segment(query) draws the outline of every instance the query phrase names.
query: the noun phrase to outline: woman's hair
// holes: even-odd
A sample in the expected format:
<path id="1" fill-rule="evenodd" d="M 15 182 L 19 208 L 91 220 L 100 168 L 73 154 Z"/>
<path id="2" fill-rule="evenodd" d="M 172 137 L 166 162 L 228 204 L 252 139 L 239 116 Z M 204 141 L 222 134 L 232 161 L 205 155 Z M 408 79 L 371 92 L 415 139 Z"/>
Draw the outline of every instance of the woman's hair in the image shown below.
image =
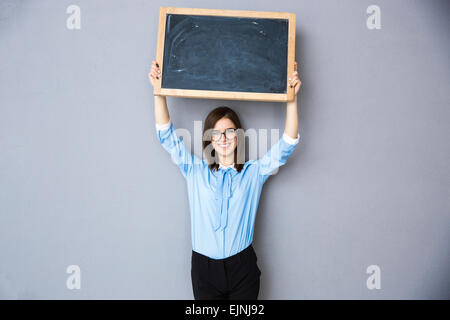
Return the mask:
<path id="1" fill-rule="evenodd" d="M 245 160 L 244 145 L 245 147 L 245 138 L 239 117 L 234 110 L 226 106 L 219 106 L 211 111 L 207 116 L 204 123 L 203 136 L 203 149 L 209 165 L 210 170 L 218 170 L 219 168 L 218 158 L 216 157 L 216 153 L 211 143 L 211 131 L 214 127 L 217 121 L 223 118 L 227 118 L 233 122 L 237 130 L 236 132 L 237 140 L 237 146 L 234 151 L 234 161 L 236 170 L 240 172 L 244 166 Z"/>

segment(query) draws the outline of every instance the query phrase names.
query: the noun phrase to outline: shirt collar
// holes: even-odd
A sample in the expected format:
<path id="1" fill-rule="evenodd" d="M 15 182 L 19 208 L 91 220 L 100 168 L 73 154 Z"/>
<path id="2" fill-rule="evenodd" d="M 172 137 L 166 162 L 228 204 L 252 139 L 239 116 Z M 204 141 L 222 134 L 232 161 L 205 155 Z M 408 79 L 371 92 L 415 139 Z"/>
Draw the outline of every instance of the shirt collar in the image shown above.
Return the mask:
<path id="1" fill-rule="evenodd" d="M 228 166 L 225 166 L 220 163 L 219 164 L 219 168 L 222 168 L 226 170 L 226 169 L 231 167 L 232 169 L 236 170 L 235 165 L 234 163 Z"/>

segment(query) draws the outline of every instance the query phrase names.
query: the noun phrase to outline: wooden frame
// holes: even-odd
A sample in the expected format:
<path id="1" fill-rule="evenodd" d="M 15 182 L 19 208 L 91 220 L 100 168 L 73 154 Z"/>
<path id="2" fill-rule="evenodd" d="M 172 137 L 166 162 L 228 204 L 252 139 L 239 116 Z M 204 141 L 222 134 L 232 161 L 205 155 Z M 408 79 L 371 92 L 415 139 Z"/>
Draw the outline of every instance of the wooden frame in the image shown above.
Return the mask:
<path id="1" fill-rule="evenodd" d="M 160 7 L 156 60 L 158 61 L 161 71 L 161 75 L 164 67 L 163 62 L 164 47 L 166 18 L 167 14 L 201 15 L 237 17 L 285 19 L 289 20 L 288 41 L 288 54 L 286 86 L 286 93 L 281 94 L 269 93 L 240 92 L 226 91 L 198 90 L 175 89 L 161 88 L 161 76 L 154 88 L 154 95 L 175 96 L 179 97 L 213 99 L 240 100 L 283 102 L 292 101 L 294 98 L 294 88 L 289 88 L 289 78 L 294 71 L 295 53 L 295 14 L 291 13 L 279 12 L 248 11 L 236 10 L 222 10 L 194 8 Z"/>

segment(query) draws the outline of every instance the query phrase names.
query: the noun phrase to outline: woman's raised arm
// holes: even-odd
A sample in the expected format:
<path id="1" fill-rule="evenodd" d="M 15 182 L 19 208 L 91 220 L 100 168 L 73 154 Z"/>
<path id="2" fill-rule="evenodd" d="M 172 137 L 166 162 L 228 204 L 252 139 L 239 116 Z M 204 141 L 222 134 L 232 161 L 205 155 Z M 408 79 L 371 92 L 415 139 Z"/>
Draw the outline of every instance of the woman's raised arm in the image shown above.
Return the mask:
<path id="1" fill-rule="evenodd" d="M 298 79 L 297 64 L 296 60 L 294 66 L 294 71 L 289 80 L 289 85 L 295 88 L 295 97 L 293 101 L 287 102 L 286 109 L 286 116 L 285 129 L 284 133 L 293 139 L 297 139 L 298 129 L 298 115 L 297 94 L 301 85 L 301 81 Z"/>
<path id="2" fill-rule="evenodd" d="M 297 62 L 295 62 L 293 75 L 289 79 L 289 85 L 295 88 L 295 96 L 294 100 L 287 103 L 286 110 L 286 120 L 285 129 L 283 135 L 276 144 L 275 143 L 264 156 L 256 161 L 256 163 L 259 169 L 259 173 L 262 178 L 263 183 L 272 175 L 277 172 L 278 168 L 286 163 L 286 162 L 296 147 L 299 142 L 300 137 L 298 129 L 298 119 L 297 96 L 301 83 L 297 75 Z"/>
<path id="3" fill-rule="evenodd" d="M 165 96 L 157 95 L 154 96 L 155 108 L 155 120 L 157 125 L 164 125 L 169 123 L 170 119 Z M 150 71 L 148 75 L 152 86 L 154 86 L 156 82 L 161 80 L 161 74 L 160 70 L 159 65 L 156 61 L 152 61 L 152 66 Z"/>
<path id="4" fill-rule="evenodd" d="M 171 156 L 172 161 L 179 167 L 184 177 L 187 178 L 193 170 L 194 164 L 201 163 L 201 159 L 197 158 L 194 154 L 189 151 L 181 138 L 176 134 L 174 126 L 170 119 L 165 96 L 156 95 L 154 96 L 155 102 L 155 117 L 157 137 L 163 147 Z M 149 74 L 149 78 L 152 85 L 155 85 L 156 81 L 160 81 L 161 77 L 161 74 L 159 70 L 159 66 L 156 61 L 152 61 L 152 68 Z"/>

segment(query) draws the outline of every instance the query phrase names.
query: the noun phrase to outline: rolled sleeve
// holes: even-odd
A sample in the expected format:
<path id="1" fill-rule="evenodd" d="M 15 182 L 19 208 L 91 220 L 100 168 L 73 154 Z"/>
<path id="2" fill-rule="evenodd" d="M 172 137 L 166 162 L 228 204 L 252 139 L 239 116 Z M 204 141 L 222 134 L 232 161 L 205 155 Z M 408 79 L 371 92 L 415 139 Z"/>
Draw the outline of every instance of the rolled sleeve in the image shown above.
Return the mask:
<path id="1" fill-rule="evenodd" d="M 282 138 L 289 144 L 293 145 L 297 145 L 299 142 L 300 138 L 300 134 L 298 133 L 297 132 L 297 137 L 295 139 L 289 136 L 285 133 L 284 132 Z"/>
<path id="2" fill-rule="evenodd" d="M 169 128 L 171 124 L 171 121 L 169 119 L 169 122 L 165 124 L 157 124 L 157 123 L 155 124 L 157 132 L 158 131 L 170 129 Z"/>

